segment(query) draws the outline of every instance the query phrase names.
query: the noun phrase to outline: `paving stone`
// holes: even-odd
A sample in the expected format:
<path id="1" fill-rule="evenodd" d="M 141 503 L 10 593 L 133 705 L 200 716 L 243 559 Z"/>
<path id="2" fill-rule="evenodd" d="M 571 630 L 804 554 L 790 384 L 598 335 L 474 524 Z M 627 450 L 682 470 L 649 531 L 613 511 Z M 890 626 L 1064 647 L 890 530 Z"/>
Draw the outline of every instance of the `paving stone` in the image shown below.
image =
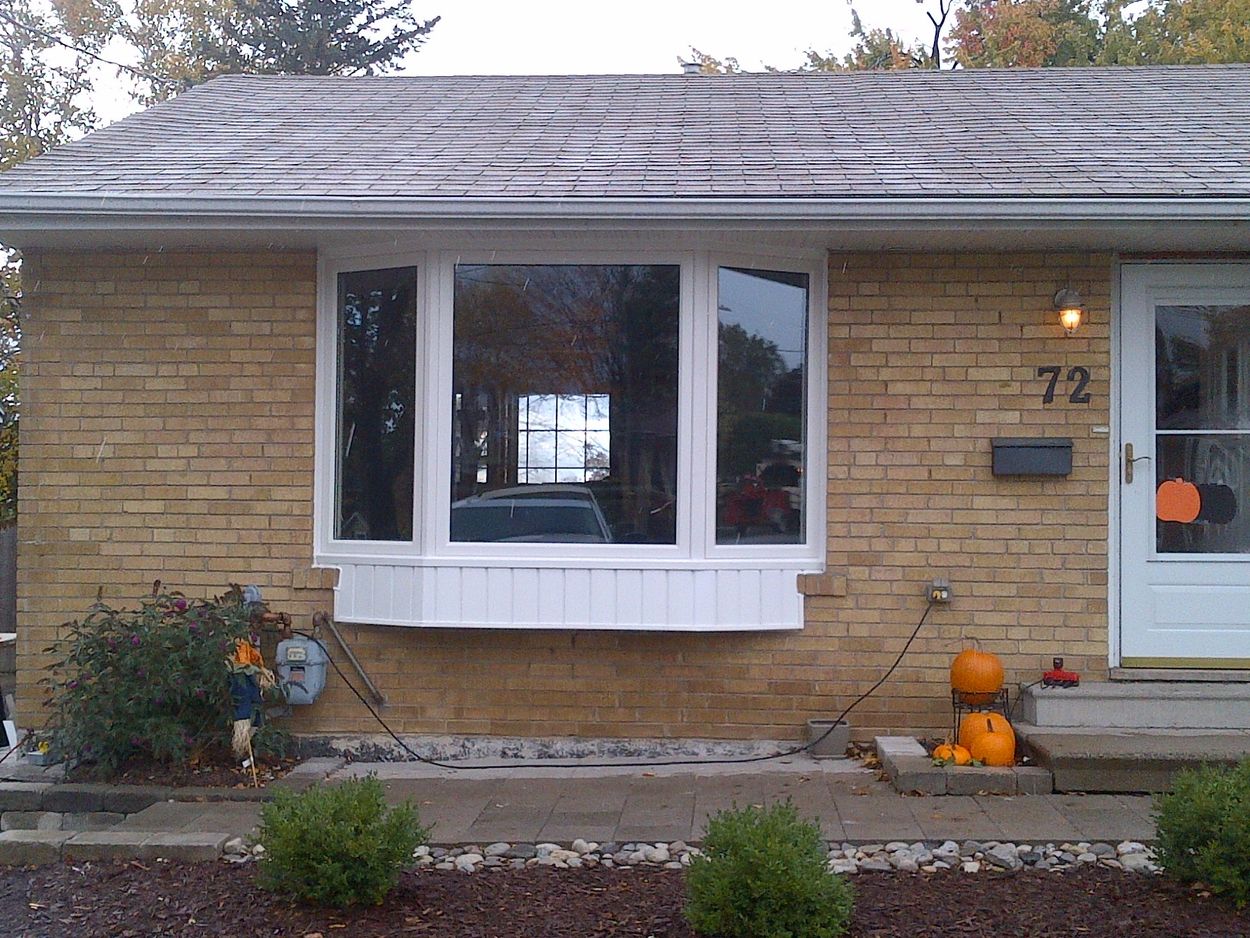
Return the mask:
<path id="1" fill-rule="evenodd" d="M 55 831 L 10 830 L 0 833 L 0 864 L 17 865 L 43 864 L 57 862 L 61 857 L 63 844 L 75 834 L 71 832 Z"/>
<path id="2" fill-rule="evenodd" d="M 133 859 L 139 857 L 139 848 L 150 835 L 146 832 L 132 831 L 108 830 L 75 833 L 62 845 L 62 852 L 65 860 L 98 860 Z"/>
<path id="3" fill-rule="evenodd" d="M 168 800 L 172 795 L 172 789 L 158 786 L 124 785 L 107 786 L 102 794 L 100 810 L 128 815 L 136 813 L 156 803 Z"/>
<path id="4" fill-rule="evenodd" d="M 1018 794 L 1024 794 L 1034 795 L 1051 794 L 1053 790 L 1053 776 L 1048 769 L 1038 766 L 1017 766 L 1014 770 L 1016 777 Z"/>
<path id="5" fill-rule="evenodd" d="M 45 810 L 52 811 L 78 813 L 97 812 L 103 810 L 103 797 L 106 786 L 93 784 L 84 784 L 68 783 L 49 787 L 44 793 L 42 805 Z"/>
<path id="6" fill-rule="evenodd" d="M 203 813 L 208 805 L 177 802 L 161 802 L 128 816 L 118 825 L 119 829 L 154 832 L 178 829 Z"/>
<path id="7" fill-rule="evenodd" d="M 77 813 L 69 812 L 61 815 L 61 829 L 68 831 L 97 831 L 111 829 L 124 820 L 126 815 L 115 812 L 99 812 Z"/>
<path id="8" fill-rule="evenodd" d="M 62 830 L 62 815 L 57 812 L 29 811 L 5 811 L 0 817 L 0 830 Z"/>
<path id="9" fill-rule="evenodd" d="M 43 793 L 54 786 L 48 783 L 16 782 L 2 782 L 0 786 L 0 812 L 17 811 L 39 811 L 42 806 Z"/>
<path id="10" fill-rule="evenodd" d="M 187 862 L 198 862 L 214 860 L 221 856 L 227 842 L 232 838 L 230 834 L 219 832 L 163 832 L 150 835 L 138 848 L 137 857 L 141 859 L 166 859 Z"/>
<path id="11" fill-rule="evenodd" d="M 1013 769 L 1008 767 L 968 766 L 949 770 L 946 782 L 948 794 L 968 795 L 987 794 L 1012 795 L 1016 793 L 1016 775 Z"/>
<path id="12" fill-rule="evenodd" d="M 943 767 L 934 765 L 929 756 L 909 755 L 898 755 L 882 762 L 895 789 L 900 792 L 918 791 L 933 795 L 943 795 L 948 793 L 950 781 L 949 774 Z"/>

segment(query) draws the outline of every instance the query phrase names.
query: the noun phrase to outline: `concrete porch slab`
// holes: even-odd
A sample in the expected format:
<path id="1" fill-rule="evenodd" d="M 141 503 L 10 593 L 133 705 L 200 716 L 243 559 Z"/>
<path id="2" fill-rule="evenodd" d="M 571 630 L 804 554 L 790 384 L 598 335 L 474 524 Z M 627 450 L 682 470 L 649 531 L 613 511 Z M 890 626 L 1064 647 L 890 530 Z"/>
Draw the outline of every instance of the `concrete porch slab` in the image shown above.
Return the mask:
<path id="1" fill-rule="evenodd" d="M 1167 790 L 1176 771 L 1204 763 L 1231 764 L 1250 755 L 1250 732 L 1239 730 L 1198 732 L 1188 729 L 1155 729 L 1072 727 L 1040 727 L 1023 722 L 1015 724 L 1017 733 L 1038 763 L 1053 772 L 1055 791 L 1118 792 L 1154 792 Z"/>

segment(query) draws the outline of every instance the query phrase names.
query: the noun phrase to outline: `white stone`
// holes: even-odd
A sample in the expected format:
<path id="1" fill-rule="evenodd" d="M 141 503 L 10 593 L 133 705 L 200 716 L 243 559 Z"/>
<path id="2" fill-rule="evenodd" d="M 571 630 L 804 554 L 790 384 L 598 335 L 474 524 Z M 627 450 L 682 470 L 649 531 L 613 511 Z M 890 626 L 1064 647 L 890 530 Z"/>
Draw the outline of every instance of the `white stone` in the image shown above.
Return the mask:
<path id="1" fill-rule="evenodd" d="M 483 861 L 483 855 L 476 853 L 465 853 L 455 858 L 454 863 L 455 868 L 462 871 L 469 872 L 473 871 L 474 867 Z"/>
<path id="2" fill-rule="evenodd" d="M 655 864 L 661 864 L 669 862 L 670 858 L 670 854 L 666 845 L 660 844 L 653 847 L 646 848 L 642 851 L 644 860 L 647 862 Z"/>
<path id="3" fill-rule="evenodd" d="M 548 856 L 557 850 L 561 849 L 560 845 L 552 843 L 541 843 L 536 845 L 536 856 L 540 858 Z"/>
<path id="4" fill-rule="evenodd" d="M 496 857 L 501 856 L 511 848 L 511 844 L 504 842 L 497 842 L 491 844 L 486 847 L 484 853 L 486 857 Z"/>
<path id="5" fill-rule="evenodd" d="M 420 845 L 414 849 L 414 857 L 420 858 L 429 856 L 430 852 L 430 847 L 427 845 Z"/>
<path id="6" fill-rule="evenodd" d="M 961 868 L 964 873 L 979 873 L 981 869 L 981 862 L 974 860 L 969 860 L 962 863 Z"/>
<path id="7" fill-rule="evenodd" d="M 1131 841 L 1123 841 L 1116 846 L 1116 853 L 1120 856 L 1139 854 L 1143 854 L 1147 852 L 1145 845 L 1139 842 Z"/>
<path id="8" fill-rule="evenodd" d="M 1097 862 L 1098 858 L 1096 854 L 1087 851 L 1079 854 L 1076 859 L 1080 863 L 1093 863 Z"/>

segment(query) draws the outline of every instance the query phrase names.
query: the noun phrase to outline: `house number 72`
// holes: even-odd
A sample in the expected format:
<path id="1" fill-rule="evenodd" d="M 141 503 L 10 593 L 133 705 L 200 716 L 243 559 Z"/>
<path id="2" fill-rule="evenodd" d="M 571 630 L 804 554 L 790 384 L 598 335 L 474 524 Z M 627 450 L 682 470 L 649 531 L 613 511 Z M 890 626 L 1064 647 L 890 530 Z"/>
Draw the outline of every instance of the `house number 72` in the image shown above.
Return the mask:
<path id="1" fill-rule="evenodd" d="M 1083 366 L 1074 366 L 1067 371 L 1066 380 L 1074 385 L 1068 397 L 1069 403 L 1080 404 L 1086 404 L 1090 402 L 1091 394 L 1085 390 L 1091 378 L 1090 370 Z M 1040 366 L 1037 371 L 1038 378 L 1049 376 L 1049 381 L 1043 396 L 1043 404 L 1049 404 L 1054 401 L 1056 387 L 1062 372 L 1062 366 Z"/>

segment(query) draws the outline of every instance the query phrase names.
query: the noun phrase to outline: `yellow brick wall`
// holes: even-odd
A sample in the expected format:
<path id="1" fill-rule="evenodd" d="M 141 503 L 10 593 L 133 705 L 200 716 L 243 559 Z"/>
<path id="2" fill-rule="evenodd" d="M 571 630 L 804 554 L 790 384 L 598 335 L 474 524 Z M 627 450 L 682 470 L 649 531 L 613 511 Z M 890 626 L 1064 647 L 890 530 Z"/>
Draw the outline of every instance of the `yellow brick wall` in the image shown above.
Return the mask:
<path id="1" fill-rule="evenodd" d="M 1006 657 L 1010 679 L 1031 680 L 1054 653 L 1093 677 L 1106 668 L 1107 438 L 1090 432 L 1108 422 L 1110 258 L 1084 255 L 838 254 L 830 261 L 829 576 L 807 582 L 807 628 L 801 633 L 728 634 L 466 631 L 346 626 L 343 631 L 391 701 L 386 717 L 398 731 L 532 735 L 795 737 L 806 717 L 828 715 L 871 684 L 896 653 L 923 608 L 923 585 L 932 574 L 949 576 L 957 597 L 952 608 L 938 610 L 898 673 L 853 719 L 858 737 L 880 730 L 938 729 L 950 716 L 944 670 L 966 634 Z M 332 604 L 329 572 L 311 570 L 315 261 L 312 253 L 35 252 L 29 256 L 19 537 L 20 711 L 26 726 L 42 722 L 36 682 L 60 623 L 83 612 L 101 586 L 112 603 L 130 602 L 158 579 L 190 593 L 212 593 L 230 582 L 259 583 L 273 605 L 303 620 Z M 1077 440 L 1073 477 L 1050 482 L 994 480 L 989 472 L 989 438 L 998 435 L 1070 435 Z M 377 727 L 333 677 L 324 697 L 296 721 L 300 730 L 375 732 Z M 1090 366 L 1092 404 L 1042 404 L 1038 365 Z M 1070 281 L 1087 295 L 1093 323 L 1074 338 L 1063 337 L 1049 311 L 1052 293 Z"/>

